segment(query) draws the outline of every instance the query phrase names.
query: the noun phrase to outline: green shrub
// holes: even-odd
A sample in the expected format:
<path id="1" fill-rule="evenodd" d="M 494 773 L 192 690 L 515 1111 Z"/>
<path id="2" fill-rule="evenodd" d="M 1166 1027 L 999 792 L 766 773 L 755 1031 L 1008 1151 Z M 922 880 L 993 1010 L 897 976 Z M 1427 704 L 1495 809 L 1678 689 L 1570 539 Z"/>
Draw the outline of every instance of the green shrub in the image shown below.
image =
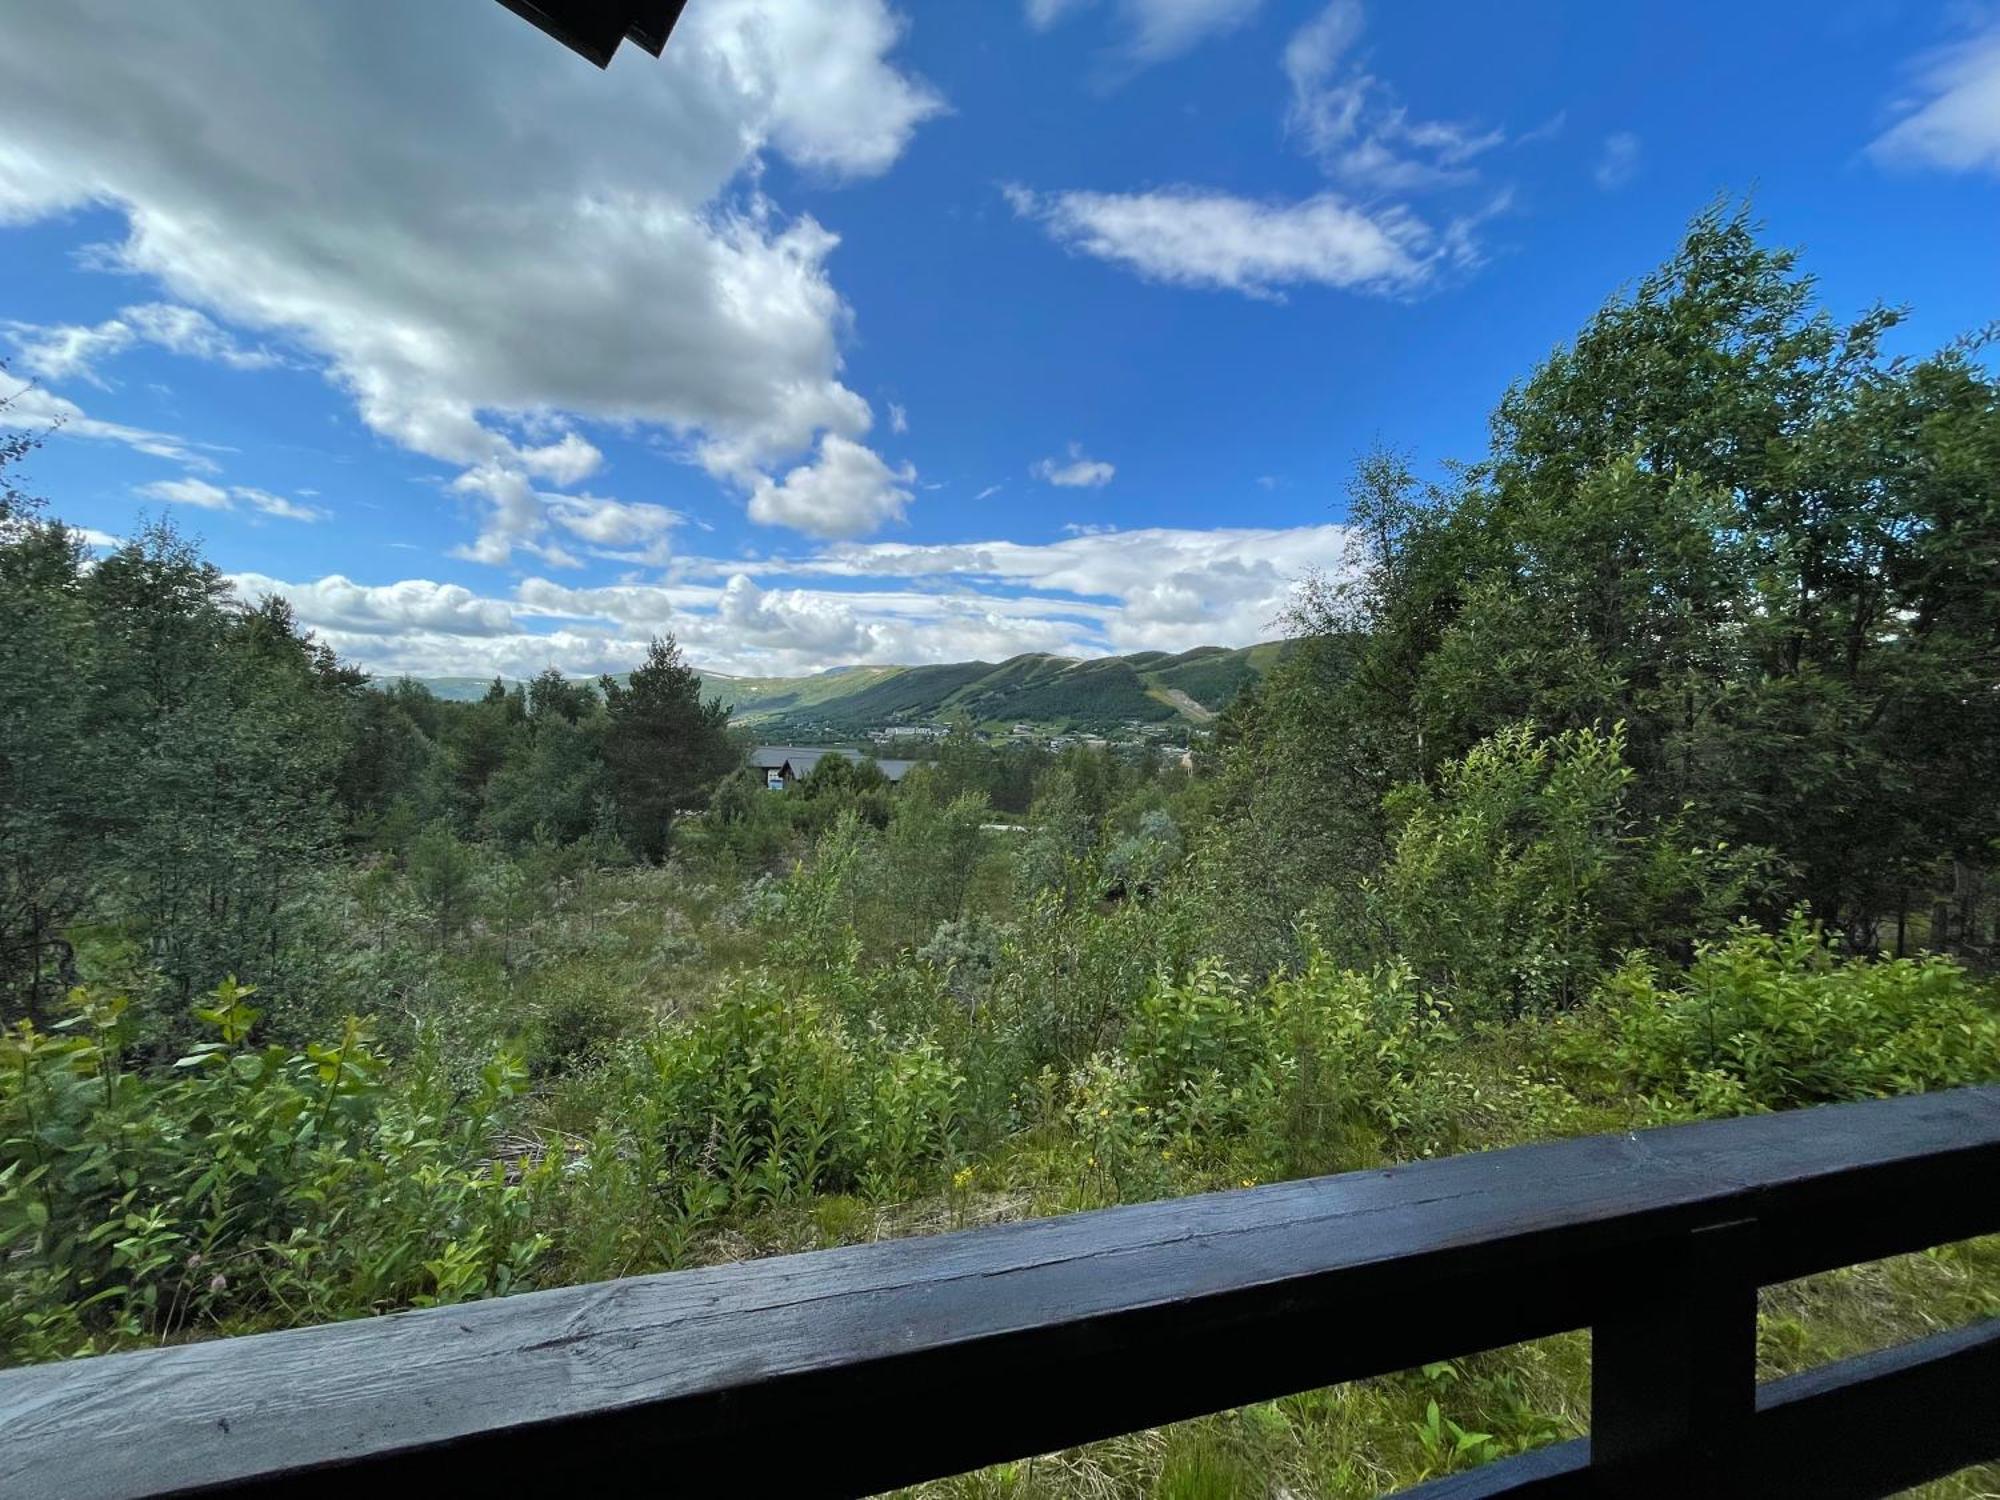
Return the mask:
<path id="1" fill-rule="evenodd" d="M 23 1021 L 0 1040 L 0 1351 L 9 1360 L 42 1358 L 199 1329 L 298 1323 L 508 1291 L 529 1275 L 543 1249 L 524 1182 L 489 1160 L 503 1105 L 526 1080 L 518 1061 L 505 1057 L 486 1068 L 473 1098 L 456 1097 L 433 1058 L 417 1057 L 394 1082 L 363 1021 L 348 1020 L 338 1041 L 296 1051 L 251 1041 L 261 1013 L 248 1003 L 254 992 L 229 980 L 194 1014 L 211 1034 L 167 1072 L 134 1072 L 125 1063 L 136 1038 L 125 997 L 73 990 L 69 1018 L 52 1034 Z"/>
<path id="2" fill-rule="evenodd" d="M 1366 890 L 1376 952 L 1405 959 L 1423 981 L 1470 1018 L 1504 1018 L 1569 1008 L 1588 996 L 1618 952 L 1639 942 L 1661 943 L 1709 930 L 1737 903 L 1756 860 L 1745 852 L 1693 844 L 1677 825 L 1637 832 L 1626 809 L 1634 775 L 1625 762 L 1623 725 L 1541 737 L 1526 723 L 1499 731 L 1440 769 L 1436 784 L 1408 782 L 1391 793 L 1387 805 L 1396 829 L 1389 860 Z"/>
<path id="3" fill-rule="evenodd" d="M 638 1086 L 651 1096 L 671 1167 L 721 1184 L 733 1202 L 773 1202 L 821 1191 L 892 1191 L 951 1159 L 960 1116 L 963 1079 L 935 1038 L 891 1034 L 877 1024 L 851 1037 L 835 1005 L 765 969 L 734 979 L 702 1015 L 664 1031 L 645 1046 L 648 1075 Z"/>
<path id="4" fill-rule="evenodd" d="M 1461 1042 L 1446 1004 L 1423 989 L 1408 966 L 1394 961 L 1367 973 L 1337 967 L 1310 931 L 1306 933 L 1306 961 L 1296 973 L 1279 977 L 1269 985 L 1269 1003 L 1287 1055 L 1284 1127 L 1294 1171 L 1328 1171 L 1360 1166 L 1384 1154 L 1422 1156 L 1448 1149 L 1459 1137 L 1471 1100 L 1462 1067 Z"/>
<path id="5" fill-rule="evenodd" d="M 1604 986 L 1602 1023 L 1586 1022 L 1572 1036 L 1569 1056 L 1577 1067 L 1609 1068 L 1618 1082 L 1660 1097 L 1673 1108 L 1703 1114 L 1734 1114 L 1980 1083 L 2000 1077 L 2000 1003 L 1957 962 L 1944 956 L 1883 960 L 1843 959 L 1817 926 L 1796 912 L 1781 933 L 1768 933 L 1744 922 L 1722 942 L 1703 945 L 1685 974 L 1663 973 L 1656 961 L 1641 954 L 1627 963 Z"/>
<path id="6" fill-rule="evenodd" d="M 1278 1051 L 1267 1004 L 1213 961 L 1203 961 L 1182 981 L 1163 976 L 1143 993 L 1123 1039 L 1123 1050 L 1132 1063 L 1136 1099 L 1159 1117 L 1167 1133 L 1193 1144 L 1251 1130 L 1269 1117 L 1289 1060 Z"/>

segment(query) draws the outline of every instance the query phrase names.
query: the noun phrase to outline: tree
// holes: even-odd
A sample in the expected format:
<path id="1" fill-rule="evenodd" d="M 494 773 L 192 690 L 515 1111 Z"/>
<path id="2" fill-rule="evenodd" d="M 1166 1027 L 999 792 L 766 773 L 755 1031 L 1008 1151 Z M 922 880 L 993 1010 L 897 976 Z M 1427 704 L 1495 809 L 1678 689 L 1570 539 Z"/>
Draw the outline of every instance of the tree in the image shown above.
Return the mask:
<path id="1" fill-rule="evenodd" d="M 107 874 L 116 877 L 124 913 L 136 926 L 181 1003 L 231 972 L 248 977 L 273 972 L 294 930 L 292 903 L 310 872 L 335 847 L 339 825 L 331 793 L 344 753 L 351 698 L 363 680 L 299 630 L 288 606 L 273 598 L 248 607 L 236 600 L 218 570 L 163 522 L 149 528 L 91 569 L 83 586 L 102 660 L 95 682 L 89 734 L 117 751 L 96 792 L 106 833 Z"/>
<path id="2" fill-rule="evenodd" d="M 433 920 L 439 946 L 448 944 L 470 901 L 476 870 L 472 854 L 445 823 L 432 823 L 412 843 L 406 863 L 413 896 Z"/>
<path id="3" fill-rule="evenodd" d="M 301 631 L 282 600 L 243 606 L 221 578 L 170 526 L 156 524 L 88 568 L 79 537 L 16 506 L 0 526 L 0 605 L 9 626 L 0 636 L 0 1004 L 33 1012 L 72 980 L 70 934 L 83 921 L 109 922 L 147 950 L 176 1008 L 232 971 L 249 977 L 272 970 L 296 930 L 294 896 L 333 843 L 337 824 L 329 791 L 345 754 L 351 697 L 362 680 Z"/>
<path id="4" fill-rule="evenodd" d="M 1697 218 L 1675 258 L 1603 310 L 1499 404 L 1490 456 L 1423 497 L 1401 466 L 1379 460 L 1364 471 L 1356 519 L 1367 548 L 1360 580 L 1306 597 L 1303 649 L 1273 673 L 1239 762 L 1283 783 L 1309 777 L 1317 795 L 1262 809 L 1245 837 L 1311 847 L 1305 820 L 1344 807 L 1327 866 L 1355 849 L 1377 864 L 1382 782 L 1435 781 L 1444 767 L 1508 724 L 1528 722 L 1547 734 L 1624 723 L 1633 813 L 1649 826 L 1689 817 L 1691 835 L 1771 850 L 1778 875 L 1763 908 L 1773 918 L 1798 899 L 1866 945 L 1885 911 L 1940 858 L 1979 861 L 2000 827 L 2000 516 L 2000 388 L 1960 346 L 1919 362 L 1889 360 L 1881 343 L 1900 315 L 1878 308 L 1843 324 L 1819 309 L 1792 252 L 1761 245 L 1745 214 L 1716 209 Z M 1245 769 L 1245 801 L 1271 802 L 1266 785 Z"/>
<path id="5" fill-rule="evenodd" d="M 525 712 L 508 737 L 503 759 L 487 781 L 482 820 L 486 830 L 508 847 L 518 849 L 540 836 L 565 845 L 587 839 L 600 824 L 600 810 L 607 794 L 607 774 L 602 747 L 607 723 L 599 699 L 589 684 L 569 684 L 551 669 L 538 676 L 525 694 Z"/>
<path id="6" fill-rule="evenodd" d="M 702 679 L 685 661 L 673 637 L 650 641 L 646 660 L 622 685 L 608 675 L 601 680 L 607 709 L 604 754 L 624 839 L 633 852 L 652 861 L 664 857 L 676 814 L 699 806 L 717 782 L 740 762 L 740 752 L 728 733 L 729 709 L 718 699 L 702 700 Z"/>
<path id="7" fill-rule="evenodd" d="M 95 661 L 89 616 L 82 599 L 82 546 L 76 535 L 53 523 L 28 518 L 10 523 L 0 537 L 0 672 L 0 1017 L 12 1012 L 36 1018 L 69 981 L 66 930 L 88 910 L 102 872 L 99 866 L 100 794 L 106 748 L 86 731 Z"/>

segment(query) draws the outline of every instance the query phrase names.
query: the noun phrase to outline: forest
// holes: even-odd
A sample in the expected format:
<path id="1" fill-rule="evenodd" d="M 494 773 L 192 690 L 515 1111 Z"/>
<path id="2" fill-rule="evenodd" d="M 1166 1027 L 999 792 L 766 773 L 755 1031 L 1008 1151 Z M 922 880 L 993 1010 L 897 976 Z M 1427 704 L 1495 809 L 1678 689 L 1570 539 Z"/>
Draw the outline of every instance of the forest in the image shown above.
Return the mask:
<path id="1" fill-rule="evenodd" d="M 2000 1078 L 1993 863 L 2000 850 L 2000 389 L 1984 334 L 1911 355 L 1892 306 L 1840 317 L 1746 211 L 1724 204 L 1498 400 L 1488 451 L 1426 482 L 1392 449 L 1363 457 L 1344 499 L 1356 553 L 1340 574 L 1301 580 L 1284 653 L 1217 718 L 1190 771 L 1102 750 L 999 749 L 957 732 L 899 786 L 834 756 L 782 794 L 742 768 L 743 738 L 668 638 L 624 682 L 543 676 L 465 704 L 370 678 L 314 641 L 281 598 L 238 599 L 193 541 L 160 523 L 100 555 L 33 492 L 34 431 L 0 443 L 0 1357 L 11 1364 L 340 1319 L 571 1283 L 1241 1186 L 1547 1138 L 1961 1085 Z M 1297 1396 L 924 1487 L 932 1496 L 1366 1496 L 1585 1430 L 1588 1344 L 1577 1334 Z M 2000 1310 L 2000 1243 L 1987 1239 L 1768 1289 L 1758 1320 L 1767 1377 Z M 1993 1494 L 1990 1470 L 1933 1485 L 1934 1495 Z"/>

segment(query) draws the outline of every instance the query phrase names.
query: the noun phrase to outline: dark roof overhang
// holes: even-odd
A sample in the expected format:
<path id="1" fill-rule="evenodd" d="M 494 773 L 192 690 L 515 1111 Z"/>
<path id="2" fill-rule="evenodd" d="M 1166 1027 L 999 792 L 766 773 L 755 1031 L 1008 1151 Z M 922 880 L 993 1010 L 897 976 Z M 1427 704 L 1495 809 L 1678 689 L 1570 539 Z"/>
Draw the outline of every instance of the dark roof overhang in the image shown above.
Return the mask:
<path id="1" fill-rule="evenodd" d="M 501 4 L 602 68 L 606 67 L 621 43 L 628 39 L 658 58 L 687 0 L 500 0 Z"/>

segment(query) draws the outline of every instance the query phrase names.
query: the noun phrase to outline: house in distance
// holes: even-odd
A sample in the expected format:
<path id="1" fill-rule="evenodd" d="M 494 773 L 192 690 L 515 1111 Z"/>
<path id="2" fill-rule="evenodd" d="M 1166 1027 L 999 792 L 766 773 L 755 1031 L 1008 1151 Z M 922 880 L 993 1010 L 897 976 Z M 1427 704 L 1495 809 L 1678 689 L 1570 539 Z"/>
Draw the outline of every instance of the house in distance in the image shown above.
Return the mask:
<path id="1" fill-rule="evenodd" d="M 869 758 L 856 751 L 836 748 L 778 745 L 758 745 L 750 752 L 748 764 L 763 774 L 767 790 L 782 790 L 807 776 L 821 759 L 830 755 L 843 757 L 858 764 Z M 899 783 L 917 762 L 909 759 L 884 758 L 872 761 L 891 784 Z"/>

